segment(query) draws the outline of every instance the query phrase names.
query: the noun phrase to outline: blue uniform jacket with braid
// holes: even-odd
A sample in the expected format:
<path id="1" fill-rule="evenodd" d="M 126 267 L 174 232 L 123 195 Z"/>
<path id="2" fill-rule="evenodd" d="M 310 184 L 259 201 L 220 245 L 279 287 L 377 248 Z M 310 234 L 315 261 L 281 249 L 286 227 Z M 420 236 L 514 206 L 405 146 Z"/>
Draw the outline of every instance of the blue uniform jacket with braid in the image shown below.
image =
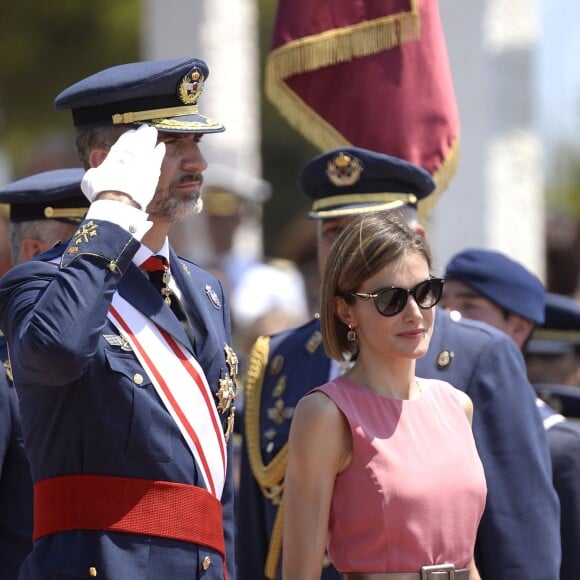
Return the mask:
<path id="1" fill-rule="evenodd" d="M 443 311 L 437 309 L 433 336 L 428 353 L 417 361 L 417 376 L 446 380 L 467 393 L 474 402 L 473 431 L 478 450 L 484 466 L 488 489 L 486 506 L 477 537 L 475 556 L 483 580 L 512 580 L 517 577 L 532 580 L 557 580 L 560 562 L 559 509 L 558 499 L 551 481 L 551 469 L 546 436 L 535 402 L 535 394 L 526 377 L 522 355 L 508 336 L 484 324 L 468 321 L 454 321 Z M 251 355 L 246 382 L 245 440 L 242 455 L 238 543 L 238 571 L 240 580 L 254 580 L 267 577 L 280 578 L 281 520 L 277 517 L 282 495 L 282 481 L 286 458 L 285 450 L 292 413 L 297 401 L 311 388 L 328 381 L 330 364 L 322 349 L 319 320 L 313 320 L 305 325 L 269 338 L 259 338 Z M 336 571 L 330 566 L 323 571 L 323 579 L 338 579 Z"/>
<path id="2" fill-rule="evenodd" d="M 70 474 L 88 474 L 182 483 L 205 488 L 201 472 L 176 423 L 165 408 L 134 352 L 109 338 L 120 333 L 106 316 L 115 291 L 141 312 L 184 344 L 189 344 L 182 325 L 141 270 L 130 261 L 140 245 L 131 235 L 115 224 L 96 220 L 82 223 L 70 242 L 12 270 L 0 280 L 0 326 L 7 337 L 20 405 L 24 439 L 34 481 Z M 94 576 L 113 579 L 176 578 L 223 580 L 223 559 L 218 552 L 203 545 L 141 534 L 77 530 L 53 533 L 36 541 L 20 575 L 27 580 L 62 577 L 79 578 Z M 231 342 L 229 311 L 220 282 L 201 268 L 170 253 L 171 273 L 177 283 L 195 335 L 194 355 L 205 373 L 211 390 L 217 392 L 220 379 L 233 375 L 226 351 Z M 221 499 L 228 579 L 235 580 L 232 438 L 227 445 L 228 465 L 226 482 Z M 191 513 L 191 518 L 204 518 L 204 513 Z M 225 430 L 227 422 L 226 413 L 220 415 Z M 61 259 L 60 267 L 46 262 Z"/>

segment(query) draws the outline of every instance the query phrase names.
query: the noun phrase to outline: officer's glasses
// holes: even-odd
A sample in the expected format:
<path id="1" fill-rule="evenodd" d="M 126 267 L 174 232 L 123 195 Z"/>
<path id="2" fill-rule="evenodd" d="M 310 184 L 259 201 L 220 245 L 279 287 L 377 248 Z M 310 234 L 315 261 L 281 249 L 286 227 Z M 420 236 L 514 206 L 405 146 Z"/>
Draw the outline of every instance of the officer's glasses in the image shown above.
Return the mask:
<path id="1" fill-rule="evenodd" d="M 371 293 L 350 292 L 349 294 L 366 301 L 372 298 L 378 312 L 382 315 L 387 317 L 394 316 L 401 312 L 406 306 L 409 295 L 413 296 L 414 300 L 421 309 L 428 309 L 434 307 L 441 300 L 444 282 L 443 278 L 430 277 L 410 289 L 406 289 L 394 286 L 380 289 L 375 292 Z"/>

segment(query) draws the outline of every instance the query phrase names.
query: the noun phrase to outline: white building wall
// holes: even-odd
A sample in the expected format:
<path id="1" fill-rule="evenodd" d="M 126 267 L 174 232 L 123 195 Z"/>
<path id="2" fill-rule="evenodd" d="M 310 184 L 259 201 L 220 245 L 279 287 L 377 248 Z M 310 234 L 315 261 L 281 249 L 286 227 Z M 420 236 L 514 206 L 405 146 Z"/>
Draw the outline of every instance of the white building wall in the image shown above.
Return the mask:
<path id="1" fill-rule="evenodd" d="M 461 119 L 461 155 L 457 173 L 432 214 L 427 228 L 437 267 L 442 269 L 452 255 L 468 247 L 482 247 L 499 250 L 518 260 L 544 279 L 544 175 L 542 146 L 532 118 L 537 83 L 535 77 L 537 53 L 537 8 L 535 0 L 488 0 L 468 3 L 463 0 L 443 0 L 440 5 Z"/>

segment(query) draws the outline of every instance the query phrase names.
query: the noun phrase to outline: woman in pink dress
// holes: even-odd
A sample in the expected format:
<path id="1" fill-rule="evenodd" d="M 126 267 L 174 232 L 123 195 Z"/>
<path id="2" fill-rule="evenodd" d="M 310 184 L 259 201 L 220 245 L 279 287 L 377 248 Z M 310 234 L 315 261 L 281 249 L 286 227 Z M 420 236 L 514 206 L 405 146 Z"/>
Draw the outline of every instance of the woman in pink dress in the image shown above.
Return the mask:
<path id="1" fill-rule="evenodd" d="M 344 579 L 393 580 L 479 580 L 473 557 L 476 532 L 485 505 L 486 487 L 484 474 L 471 432 L 472 404 L 468 396 L 443 381 L 422 379 L 415 376 L 415 360 L 427 352 L 435 317 L 432 308 L 441 296 L 443 281 L 430 275 L 431 257 L 424 240 L 399 219 L 379 212 L 353 219 L 334 244 L 322 278 L 321 325 L 326 354 L 342 362 L 345 356 L 354 355 L 354 365 L 341 377 L 311 391 L 296 407 L 290 432 L 285 483 L 283 547 L 283 575 L 286 580 L 319 580 L 325 551 Z"/>

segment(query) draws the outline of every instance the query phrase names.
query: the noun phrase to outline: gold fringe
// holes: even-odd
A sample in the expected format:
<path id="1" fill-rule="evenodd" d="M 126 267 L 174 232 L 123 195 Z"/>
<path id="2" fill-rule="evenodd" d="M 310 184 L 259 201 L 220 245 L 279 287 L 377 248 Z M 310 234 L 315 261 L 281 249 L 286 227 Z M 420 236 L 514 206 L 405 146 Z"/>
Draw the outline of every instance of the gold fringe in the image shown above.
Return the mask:
<path id="1" fill-rule="evenodd" d="M 422 225 L 426 223 L 434 207 L 436 206 L 442 195 L 449 185 L 457 170 L 460 157 L 460 136 L 458 135 L 447 155 L 438 169 L 433 174 L 433 178 L 436 184 L 436 188 L 434 192 L 425 199 L 418 202 L 419 221 Z"/>
<path id="2" fill-rule="evenodd" d="M 278 506 L 274 527 L 271 538 L 264 572 L 267 578 L 275 578 L 279 563 L 282 545 L 283 499 L 283 483 L 287 462 L 288 449 L 286 443 L 270 463 L 266 467 L 262 460 L 260 440 L 260 405 L 263 382 L 268 360 L 270 339 L 266 336 L 260 336 L 255 342 L 250 355 L 245 385 L 245 436 L 251 470 L 264 496 Z"/>
<path id="3" fill-rule="evenodd" d="M 339 132 L 311 109 L 284 81 L 290 76 L 350 60 L 356 57 L 379 53 L 409 41 L 417 40 L 420 36 L 420 15 L 416 0 L 410 0 L 410 10 L 371 21 L 358 24 L 296 40 L 281 46 L 268 55 L 265 68 L 265 92 L 268 98 L 291 125 L 316 147 L 323 151 L 336 147 L 350 144 Z"/>
<path id="4" fill-rule="evenodd" d="M 293 75 L 312 71 L 317 69 L 388 50 L 407 42 L 420 38 L 420 19 L 416 0 L 410 0 L 410 10 L 341 28 L 294 40 L 280 46 L 268 55 L 266 70 L 270 70 L 274 79 L 285 79 Z"/>

